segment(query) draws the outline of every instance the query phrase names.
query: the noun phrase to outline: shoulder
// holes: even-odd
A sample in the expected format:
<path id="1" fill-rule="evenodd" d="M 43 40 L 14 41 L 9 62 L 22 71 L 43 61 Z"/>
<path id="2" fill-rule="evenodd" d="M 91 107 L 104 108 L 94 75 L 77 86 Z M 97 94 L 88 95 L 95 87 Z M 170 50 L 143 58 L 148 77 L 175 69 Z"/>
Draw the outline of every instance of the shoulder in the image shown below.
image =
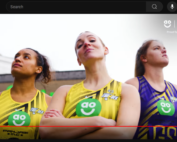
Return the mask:
<path id="1" fill-rule="evenodd" d="M 9 90 L 8 88 L 8 90 L 3 90 L 1 93 L 0 91 L 0 96 L 7 93 Z"/>
<path id="2" fill-rule="evenodd" d="M 174 88 L 175 86 L 176 91 L 177 89 L 177 85 L 172 83 L 168 81 L 166 81 L 167 84 L 171 84 Z"/>
<path id="3" fill-rule="evenodd" d="M 57 95 L 62 96 L 66 96 L 69 91 L 72 87 L 74 85 L 65 85 L 58 87 L 53 96 L 59 96 Z"/>
<path id="4" fill-rule="evenodd" d="M 58 87 L 56 91 L 63 91 L 67 92 L 71 89 L 73 85 L 64 85 L 59 87 Z"/>
<path id="5" fill-rule="evenodd" d="M 139 89 L 139 82 L 137 77 L 133 77 L 135 78 L 130 79 L 125 82 L 127 84 L 133 85 L 135 88 Z"/>
<path id="6" fill-rule="evenodd" d="M 131 95 L 136 96 L 134 95 L 139 95 L 139 93 L 136 87 L 132 85 L 124 83 L 122 83 L 122 90 L 121 95 L 122 97 Z"/>
<path id="7" fill-rule="evenodd" d="M 49 102 L 50 101 L 48 106 L 48 110 L 52 109 L 56 108 L 54 109 L 59 109 L 62 113 L 66 102 L 66 98 L 67 94 L 72 86 L 73 85 L 64 85 L 59 87 L 58 86 L 57 90 L 56 90 L 50 100 L 49 98 Z"/>
<path id="8" fill-rule="evenodd" d="M 177 85 L 175 84 L 172 85 L 175 87 L 176 91 L 177 89 Z"/>

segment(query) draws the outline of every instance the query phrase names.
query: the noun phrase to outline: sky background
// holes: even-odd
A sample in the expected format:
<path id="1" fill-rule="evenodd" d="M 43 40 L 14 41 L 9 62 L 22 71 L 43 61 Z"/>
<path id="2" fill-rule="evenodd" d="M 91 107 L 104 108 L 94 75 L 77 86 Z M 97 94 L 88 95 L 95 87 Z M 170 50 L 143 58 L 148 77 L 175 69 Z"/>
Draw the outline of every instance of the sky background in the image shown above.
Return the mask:
<path id="1" fill-rule="evenodd" d="M 76 55 L 74 49 L 76 39 L 81 32 L 90 31 L 98 35 L 109 49 L 109 53 L 106 58 L 106 64 L 109 75 L 116 80 L 123 82 L 134 77 L 135 56 L 138 49 L 146 39 L 156 39 L 161 41 L 167 49 L 167 54 L 169 58 L 169 65 L 164 68 L 164 79 L 177 85 L 177 36 L 177 14 L 0 14 L 0 55 L 13 58 L 16 53 L 20 50 L 27 47 L 33 48 L 47 57 L 51 66 L 51 70 L 56 71 L 84 70 L 84 67 L 78 65 Z M 164 26 L 164 20 L 171 20 L 171 25 L 169 29 Z"/>

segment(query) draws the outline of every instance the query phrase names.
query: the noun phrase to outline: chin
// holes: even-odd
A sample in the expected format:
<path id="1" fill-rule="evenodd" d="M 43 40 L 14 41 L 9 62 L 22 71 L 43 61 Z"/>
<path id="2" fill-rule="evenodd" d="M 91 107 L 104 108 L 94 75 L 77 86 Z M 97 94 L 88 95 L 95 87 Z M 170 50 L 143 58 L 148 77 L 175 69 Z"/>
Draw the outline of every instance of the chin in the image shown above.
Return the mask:
<path id="1" fill-rule="evenodd" d="M 91 54 L 87 56 L 87 60 L 91 59 L 95 59 L 95 60 L 99 59 L 104 58 L 104 56 L 98 55 L 94 55 L 92 54 L 91 56 Z"/>
<path id="2" fill-rule="evenodd" d="M 11 73 L 13 77 L 20 76 L 21 74 L 21 72 L 13 69 L 12 68 Z"/>
<path id="3" fill-rule="evenodd" d="M 170 62 L 163 62 L 163 66 L 166 67 L 169 63 Z"/>

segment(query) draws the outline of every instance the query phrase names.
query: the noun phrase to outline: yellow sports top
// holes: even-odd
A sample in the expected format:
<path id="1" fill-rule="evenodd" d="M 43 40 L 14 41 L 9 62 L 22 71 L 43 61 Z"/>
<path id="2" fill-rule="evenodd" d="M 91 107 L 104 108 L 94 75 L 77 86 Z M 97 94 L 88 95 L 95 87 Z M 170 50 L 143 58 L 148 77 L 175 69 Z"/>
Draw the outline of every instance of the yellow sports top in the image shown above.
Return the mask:
<path id="1" fill-rule="evenodd" d="M 95 91 L 87 89 L 84 86 L 84 81 L 83 81 L 72 86 L 68 93 L 66 97 L 65 107 L 63 113 L 64 117 L 69 118 L 79 118 L 84 117 L 101 116 L 106 118 L 115 120 L 116 122 L 121 99 L 121 89 L 122 89 L 121 85 L 122 83 L 112 79 L 107 85 L 100 89 Z"/>
<path id="2" fill-rule="evenodd" d="M 2 92 L 0 96 L 0 139 L 39 139 L 39 127 L 25 127 L 28 126 L 39 126 L 40 122 L 41 119 L 48 106 L 47 105 L 45 98 L 45 94 L 38 90 L 37 91 L 35 97 L 31 100 L 27 102 L 22 102 L 24 103 L 14 101 L 11 96 L 10 91 L 11 93 L 11 89 Z M 17 126 L 21 126 L 22 127 L 17 127 Z"/>

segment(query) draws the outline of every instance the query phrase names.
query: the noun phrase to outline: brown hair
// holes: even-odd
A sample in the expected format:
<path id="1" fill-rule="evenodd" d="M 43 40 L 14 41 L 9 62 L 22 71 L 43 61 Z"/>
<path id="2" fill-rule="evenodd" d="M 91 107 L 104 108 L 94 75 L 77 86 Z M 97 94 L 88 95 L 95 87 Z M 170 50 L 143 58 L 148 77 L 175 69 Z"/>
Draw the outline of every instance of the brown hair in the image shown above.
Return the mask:
<path id="1" fill-rule="evenodd" d="M 148 48 L 153 41 L 158 41 L 156 40 L 147 40 L 147 42 L 146 40 L 138 50 L 136 55 L 135 64 L 135 77 L 144 75 L 145 71 L 144 65 L 143 64 L 140 58 L 141 55 L 146 55 L 147 51 Z"/>
<path id="2" fill-rule="evenodd" d="M 101 39 L 101 38 L 97 36 L 101 42 L 104 47 L 105 47 L 105 45 Z M 87 32 L 91 33 L 93 32 L 87 31 L 85 31 L 85 33 Z M 83 33 L 84 33 L 83 31 L 82 33 L 78 34 L 81 35 Z M 77 55 L 76 51 L 76 47 L 75 50 L 76 55 Z"/>
<path id="3" fill-rule="evenodd" d="M 44 81 L 42 82 L 46 83 L 50 82 L 51 78 L 51 76 L 50 67 L 48 62 L 45 56 L 41 54 L 37 51 L 33 49 L 29 48 L 25 48 L 28 49 L 33 50 L 37 55 L 37 66 L 42 66 L 43 68 L 42 72 L 38 74 L 37 75 L 35 80 L 38 80 L 39 78 L 43 79 L 40 81 Z"/>

